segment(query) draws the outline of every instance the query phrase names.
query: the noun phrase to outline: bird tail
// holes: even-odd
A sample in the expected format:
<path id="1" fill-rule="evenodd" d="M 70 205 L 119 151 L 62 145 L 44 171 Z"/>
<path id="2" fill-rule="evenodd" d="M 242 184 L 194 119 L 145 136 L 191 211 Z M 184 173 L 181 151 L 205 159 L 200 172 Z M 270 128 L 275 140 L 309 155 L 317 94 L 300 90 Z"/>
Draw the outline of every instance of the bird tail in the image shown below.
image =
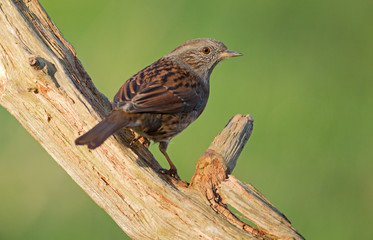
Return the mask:
<path id="1" fill-rule="evenodd" d="M 122 128 L 128 125 L 128 119 L 123 111 L 118 110 L 114 110 L 102 121 L 86 133 L 75 140 L 75 145 L 88 145 L 88 149 L 94 149 L 101 145 L 105 140 L 117 131 Z"/>

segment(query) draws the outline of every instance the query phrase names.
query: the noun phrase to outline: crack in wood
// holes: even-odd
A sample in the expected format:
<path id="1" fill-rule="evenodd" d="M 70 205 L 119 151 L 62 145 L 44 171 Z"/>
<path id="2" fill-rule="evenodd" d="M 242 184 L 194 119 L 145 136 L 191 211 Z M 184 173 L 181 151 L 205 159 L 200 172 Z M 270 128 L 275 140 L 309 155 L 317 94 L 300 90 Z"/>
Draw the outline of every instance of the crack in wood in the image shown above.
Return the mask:
<path id="1" fill-rule="evenodd" d="M 227 124 L 227 128 L 222 131 L 199 161 L 190 185 L 169 181 L 155 172 L 158 163 L 152 163 L 153 156 L 139 144 L 134 145 L 131 151 L 122 151 L 123 144 L 133 138 L 128 131 L 121 131 L 115 137 L 121 141 L 110 141 L 95 151 L 76 147 L 73 143 L 78 131 L 85 125 L 92 125 L 111 110 L 111 105 L 107 98 L 97 90 L 78 59 L 75 50 L 64 38 L 37 1 L 16 1 L 0 0 L 0 22 L 0 31 L 5 40 L 0 43 L 0 96 L 1 104 L 9 110 L 19 121 L 87 193 L 97 204 L 101 206 L 128 235 L 138 239 L 142 237 L 169 239 L 173 235 L 177 235 L 178 239 L 261 239 L 261 232 L 266 234 L 262 237 L 271 239 L 286 238 L 303 239 L 281 215 L 276 212 L 257 194 L 251 198 L 246 188 L 235 185 L 229 190 L 235 191 L 242 190 L 242 197 L 238 194 L 244 208 L 241 212 L 238 207 L 230 203 L 229 193 L 223 190 L 230 186 L 227 177 L 234 167 L 241 151 L 252 130 L 252 118 L 247 115 L 237 115 Z M 258 203 L 255 207 L 265 207 L 265 214 L 260 215 L 259 222 L 252 221 L 258 226 L 259 230 L 251 227 L 241 221 L 228 209 L 226 204 L 231 205 L 246 216 L 250 214 L 248 203 Z M 31 64 L 45 64 L 37 72 L 26 61 L 29 55 L 38 55 L 37 61 Z M 89 162 L 91 167 L 82 164 Z M 179 232 L 188 234 L 182 237 Z M 167 223 L 166 227 L 159 223 Z M 36 51 L 31 54 L 30 49 Z"/>

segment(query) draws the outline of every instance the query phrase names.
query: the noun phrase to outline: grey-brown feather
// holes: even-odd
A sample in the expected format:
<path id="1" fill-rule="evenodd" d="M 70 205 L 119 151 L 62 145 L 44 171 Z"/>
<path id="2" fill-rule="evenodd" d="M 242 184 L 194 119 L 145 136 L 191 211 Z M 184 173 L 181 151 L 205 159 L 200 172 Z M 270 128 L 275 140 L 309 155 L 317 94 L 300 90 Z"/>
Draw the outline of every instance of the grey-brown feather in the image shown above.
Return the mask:
<path id="1" fill-rule="evenodd" d="M 208 84 L 202 83 L 206 86 L 201 86 L 201 81 L 196 75 L 192 74 L 186 69 L 168 58 L 163 58 L 142 70 L 131 78 L 123 85 L 114 98 L 113 105 L 113 109 L 121 109 L 126 112 L 137 113 L 166 113 L 189 112 L 199 109 L 206 104 L 209 91 Z"/>
<path id="2" fill-rule="evenodd" d="M 241 54 L 229 51 L 223 43 L 213 39 L 203 38 L 188 41 L 149 66 L 140 71 L 125 82 L 114 97 L 112 113 L 95 127 L 75 141 L 79 145 L 87 144 L 89 148 L 96 148 L 106 140 L 109 136 L 122 127 L 128 127 L 145 137 L 156 142 L 160 142 L 160 149 L 167 159 L 171 167 L 170 174 L 177 176 L 177 171 L 166 152 L 168 142 L 196 119 L 204 111 L 209 95 L 209 83 L 210 75 L 215 66 L 224 58 L 232 56 L 240 56 Z"/>
<path id="3" fill-rule="evenodd" d="M 105 140 L 117 131 L 122 128 L 128 125 L 129 120 L 122 111 L 112 111 L 106 118 L 85 134 L 76 139 L 75 142 L 76 145 L 87 145 L 89 149 L 94 149 L 101 145 Z"/>

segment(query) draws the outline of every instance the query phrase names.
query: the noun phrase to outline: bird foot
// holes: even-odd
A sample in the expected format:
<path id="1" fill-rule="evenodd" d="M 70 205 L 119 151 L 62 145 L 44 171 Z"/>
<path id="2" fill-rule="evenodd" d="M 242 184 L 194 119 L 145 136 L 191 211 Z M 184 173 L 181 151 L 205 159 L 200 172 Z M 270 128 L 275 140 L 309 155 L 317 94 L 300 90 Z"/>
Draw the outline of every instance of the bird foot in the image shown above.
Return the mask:
<path id="1" fill-rule="evenodd" d="M 172 169 L 172 168 L 168 170 L 167 169 L 163 169 L 163 168 L 159 170 L 159 173 L 163 174 L 168 175 L 178 180 L 180 180 L 180 178 L 177 173 L 177 169 Z"/>
<path id="2" fill-rule="evenodd" d="M 150 144 L 150 141 L 146 138 L 136 133 L 135 132 L 135 136 L 130 143 L 130 147 L 131 146 L 136 142 L 138 141 L 139 142 L 145 146 L 147 148 L 149 148 Z"/>

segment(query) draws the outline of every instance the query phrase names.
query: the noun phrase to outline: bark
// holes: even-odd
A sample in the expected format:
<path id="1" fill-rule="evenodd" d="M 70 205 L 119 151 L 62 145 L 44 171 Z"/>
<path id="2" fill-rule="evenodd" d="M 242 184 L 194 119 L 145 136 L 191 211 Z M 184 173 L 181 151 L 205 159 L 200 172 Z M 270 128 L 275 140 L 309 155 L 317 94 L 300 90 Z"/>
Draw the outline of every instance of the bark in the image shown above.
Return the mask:
<path id="1" fill-rule="evenodd" d="M 98 205 L 103 208 L 128 235 L 135 239 L 303 239 L 286 218 L 276 209 L 254 188 L 241 182 L 230 174 L 244 145 L 251 134 L 253 121 L 250 116 L 238 115 L 234 117 L 201 158 L 197 165 L 196 172 L 190 184 L 158 174 L 160 167 L 148 150 L 140 142 L 131 143 L 133 136 L 131 131 L 123 130 L 106 141 L 101 147 L 92 151 L 84 147 L 78 147 L 74 145 L 75 138 L 90 129 L 110 111 L 110 102 L 95 87 L 77 57 L 74 49 L 65 39 L 36 0 L 21 1 L 0 0 L 0 102 L 48 152 Z M 225 204 L 231 205 L 257 226 L 250 226 L 231 213 Z"/>

